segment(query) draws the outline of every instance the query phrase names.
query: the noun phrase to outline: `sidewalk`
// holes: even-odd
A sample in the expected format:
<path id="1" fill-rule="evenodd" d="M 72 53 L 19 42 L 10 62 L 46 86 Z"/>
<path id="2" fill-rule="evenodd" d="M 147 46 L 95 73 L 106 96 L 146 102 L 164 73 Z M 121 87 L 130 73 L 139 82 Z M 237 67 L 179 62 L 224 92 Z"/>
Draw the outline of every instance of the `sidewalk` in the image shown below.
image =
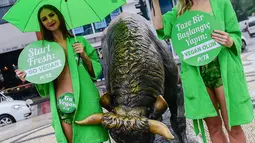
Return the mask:
<path id="1" fill-rule="evenodd" d="M 19 122 L 19 125 L 14 125 L 14 129 L 13 126 L 8 126 L 1 128 L 0 133 L 1 131 L 1 138 L 0 143 L 56 143 L 56 140 L 54 131 L 50 124 L 51 120 L 51 114 L 50 113 L 43 115 L 23 121 Z M 254 143 L 255 139 L 255 126 L 254 121 L 253 123 L 243 126 L 244 131 L 247 138 L 247 143 Z M 192 127 L 192 121 L 188 120 L 187 124 L 187 128 L 189 128 L 189 132 L 188 130 L 186 135 L 190 135 L 193 136 L 193 130 L 190 130 Z M 203 143 L 200 137 L 200 135 L 196 137 L 196 141 L 191 143 Z M 205 128 L 206 130 L 206 134 L 208 143 L 210 143 L 209 136 L 207 128 Z M 10 130 L 8 129 L 12 129 L 11 131 L 5 132 L 2 133 L 3 130 Z M 115 143 L 112 139 L 111 143 Z M 103 142 L 105 143 L 109 143 L 108 140 L 107 142 Z"/>
<path id="2" fill-rule="evenodd" d="M 246 76 L 247 83 L 248 83 L 249 92 L 251 96 L 251 98 L 253 102 L 254 108 L 255 106 L 255 52 L 247 52 L 249 53 L 242 54 L 242 59 L 244 67 L 244 72 Z"/>
<path id="3" fill-rule="evenodd" d="M 2 128 L 0 128 L 1 136 L 0 143 L 56 143 L 56 139 L 54 131 L 50 124 L 51 120 L 51 113 L 50 113 L 28 119 L 12 125 L 6 126 Z M 187 135 L 194 136 L 194 133 L 192 127 L 192 122 L 188 120 L 187 127 Z M 197 136 L 194 143 L 202 143 L 200 136 Z M 111 139 L 111 143 L 114 143 L 115 143 L 112 139 Z M 103 143 L 110 143 L 109 141 L 107 141 Z"/>
<path id="4" fill-rule="evenodd" d="M 7 142 L 5 143 L 10 143 L 12 139 L 13 141 L 14 139 L 14 138 L 25 133 L 32 131 L 47 125 L 50 125 L 51 121 L 51 113 L 47 113 L 49 114 L 46 114 L 39 116 L 27 119 L 27 120 L 20 121 L 16 123 L 6 126 L 0 128 L 1 138 L 0 137 L 0 142 L 3 141 Z"/>
<path id="5" fill-rule="evenodd" d="M 7 126 L 0 128 L 1 135 L 0 142 L 1 143 L 56 143 L 56 139 L 54 131 L 50 123 L 51 123 L 51 113 L 47 113 L 47 114 L 42 115 L 19 122 L 17 125 L 17 123 Z M 105 143 L 109 143 L 108 140 L 107 142 L 103 142 Z M 114 141 L 110 142 L 114 143 Z"/>
<path id="6" fill-rule="evenodd" d="M 19 135 L 15 136 L 14 137 L 4 141 L 2 143 L 34 143 L 56 143 L 56 140 L 54 131 L 50 124 L 48 124 L 32 130 Z"/>

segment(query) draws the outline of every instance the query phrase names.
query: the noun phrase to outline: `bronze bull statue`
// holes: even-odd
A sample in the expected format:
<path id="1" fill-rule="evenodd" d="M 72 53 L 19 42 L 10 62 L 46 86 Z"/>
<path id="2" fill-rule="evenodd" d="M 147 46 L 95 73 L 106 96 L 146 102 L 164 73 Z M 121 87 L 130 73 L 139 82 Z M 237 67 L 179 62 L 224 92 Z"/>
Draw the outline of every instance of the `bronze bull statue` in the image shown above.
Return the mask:
<path id="1" fill-rule="evenodd" d="M 180 143 L 187 142 L 186 135 L 186 120 L 184 116 L 183 97 L 182 90 L 179 84 L 178 68 L 165 42 L 158 40 L 152 30 L 154 30 L 149 23 L 142 17 L 136 14 L 123 13 L 113 21 L 110 24 L 104 32 L 102 40 L 102 45 L 105 63 L 104 64 L 107 92 L 101 98 L 101 105 L 110 112 L 106 113 L 96 114 L 90 116 L 82 121 L 76 122 L 79 124 L 102 124 L 107 128 L 108 128 L 113 139 L 118 143 L 149 143 L 154 141 L 154 134 L 162 135 L 165 139 L 170 140 L 174 138 L 167 126 L 160 121 L 162 115 L 167 109 L 169 107 L 171 114 L 171 125 Z M 177 93 L 181 91 L 181 95 Z"/>

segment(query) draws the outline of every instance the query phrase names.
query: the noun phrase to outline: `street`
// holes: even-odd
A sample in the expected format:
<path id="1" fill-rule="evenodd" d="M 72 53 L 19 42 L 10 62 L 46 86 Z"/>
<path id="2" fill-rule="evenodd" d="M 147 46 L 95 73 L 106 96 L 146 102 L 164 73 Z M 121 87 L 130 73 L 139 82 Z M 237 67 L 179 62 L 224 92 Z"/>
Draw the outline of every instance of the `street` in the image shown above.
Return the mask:
<path id="1" fill-rule="evenodd" d="M 38 105 L 34 105 L 32 108 L 33 112 L 32 117 L 26 120 L 22 121 L 0 128 L 1 137 L 0 138 L 0 142 L 5 143 L 47 143 L 55 143 L 56 141 L 54 134 L 54 131 L 50 124 L 51 122 L 51 118 L 49 100 Z M 254 108 L 255 108 L 255 37 L 250 38 L 247 33 L 243 33 L 249 44 L 247 46 L 246 50 L 244 50 L 241 56 L 242 57 L 244 69 L 250 93 Z M 243 126 L 247 139 L 247 143 L 254 143 L 255 139 L 255 122 Z M 192 123 L 189 119 L 187 125 L 188 130 L 187 132 L 189 136 L 194 136 L 192 128 Z M 101 84 L 97 86 L 99 89 L 101 95 L 104 91 L 105 86 Z M 200 136 L 194 138 L 194 142 L 202 143 Z M 206 128 L 206 135 L 209 143 L 209 134 Z M 169 114 L 166 114 L 165 117 L 169 117 Z"/>
<path id="2" fill-rule="evenodd" d="M 244 37 L 249 41 L 249 45 L 247 45 L 247 50 L 245 50 L 242 54 L 242 59 L 244 67 L 244 70 L 246 75 L 247 81 L 249 88 L 250 93 L 254 104 L 255 104 L 255 37 L 251 38 L 249 37 L 248 33 L 243 33 Z"/>

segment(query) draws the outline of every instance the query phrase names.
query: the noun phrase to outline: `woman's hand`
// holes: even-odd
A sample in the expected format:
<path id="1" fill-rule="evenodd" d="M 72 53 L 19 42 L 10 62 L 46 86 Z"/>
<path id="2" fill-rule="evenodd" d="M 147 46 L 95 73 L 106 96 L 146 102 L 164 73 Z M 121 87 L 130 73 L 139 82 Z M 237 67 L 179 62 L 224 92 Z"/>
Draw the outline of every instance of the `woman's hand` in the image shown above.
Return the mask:
<path id="1" fill-rule="evenodd" d="M 164 28 L 162 16 L 161 10 L 159 2 L 159 0 L 152 0 L 152 9 L 151 13 L 153 25 L 154 25 L 155 29 L 159 30 L 163 28 Z"/>
<path id="2" fill-rule="evenodd" d="M 15 70 L 16 75 L 18 76 L 21 81 L 25 82 L 26 80 L 25 79 L 26 73 L 23 71 L 16 69 L 18 70 Z"/>
<path id="3" fill-rule="evenodd" d="M 234 43 L 232 39 L 231 38 L 228 33 L 218 30 L 214 30 L 214 33 L 211 34 L 212 38 L 217 42 L 223 45 L 224 46 L 229 48 L 232 47 L 233 43 Z"/>
<path id="4" fill-rule="evenodd" d="M 80 55 L 84 54 L 84 48 L 82 43 L 76 43 L 74 44 L 73 45 L 74 49 L 77 54 L 82 54 Z"/>

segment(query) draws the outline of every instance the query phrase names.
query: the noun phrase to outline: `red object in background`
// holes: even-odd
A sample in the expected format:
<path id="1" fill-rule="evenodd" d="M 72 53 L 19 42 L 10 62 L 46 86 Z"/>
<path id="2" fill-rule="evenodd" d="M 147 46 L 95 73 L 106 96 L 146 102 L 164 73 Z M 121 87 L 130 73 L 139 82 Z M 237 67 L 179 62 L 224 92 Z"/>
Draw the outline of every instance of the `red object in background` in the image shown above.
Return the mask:
<path id="1" fill-rule="evenodd" d="M 50 112 L 50 103 L 48 100 L 47 102 L 43 102 L 41 105 L 41 110 L 42 108 L 41 112 L 42 110 L 42 114 L 45 114 Z"/>
<path id="2" fill-rule="evenodd" d="M 42 36 L 40 32 L 36 32 L 37 40 L 42 40 Z"/>

